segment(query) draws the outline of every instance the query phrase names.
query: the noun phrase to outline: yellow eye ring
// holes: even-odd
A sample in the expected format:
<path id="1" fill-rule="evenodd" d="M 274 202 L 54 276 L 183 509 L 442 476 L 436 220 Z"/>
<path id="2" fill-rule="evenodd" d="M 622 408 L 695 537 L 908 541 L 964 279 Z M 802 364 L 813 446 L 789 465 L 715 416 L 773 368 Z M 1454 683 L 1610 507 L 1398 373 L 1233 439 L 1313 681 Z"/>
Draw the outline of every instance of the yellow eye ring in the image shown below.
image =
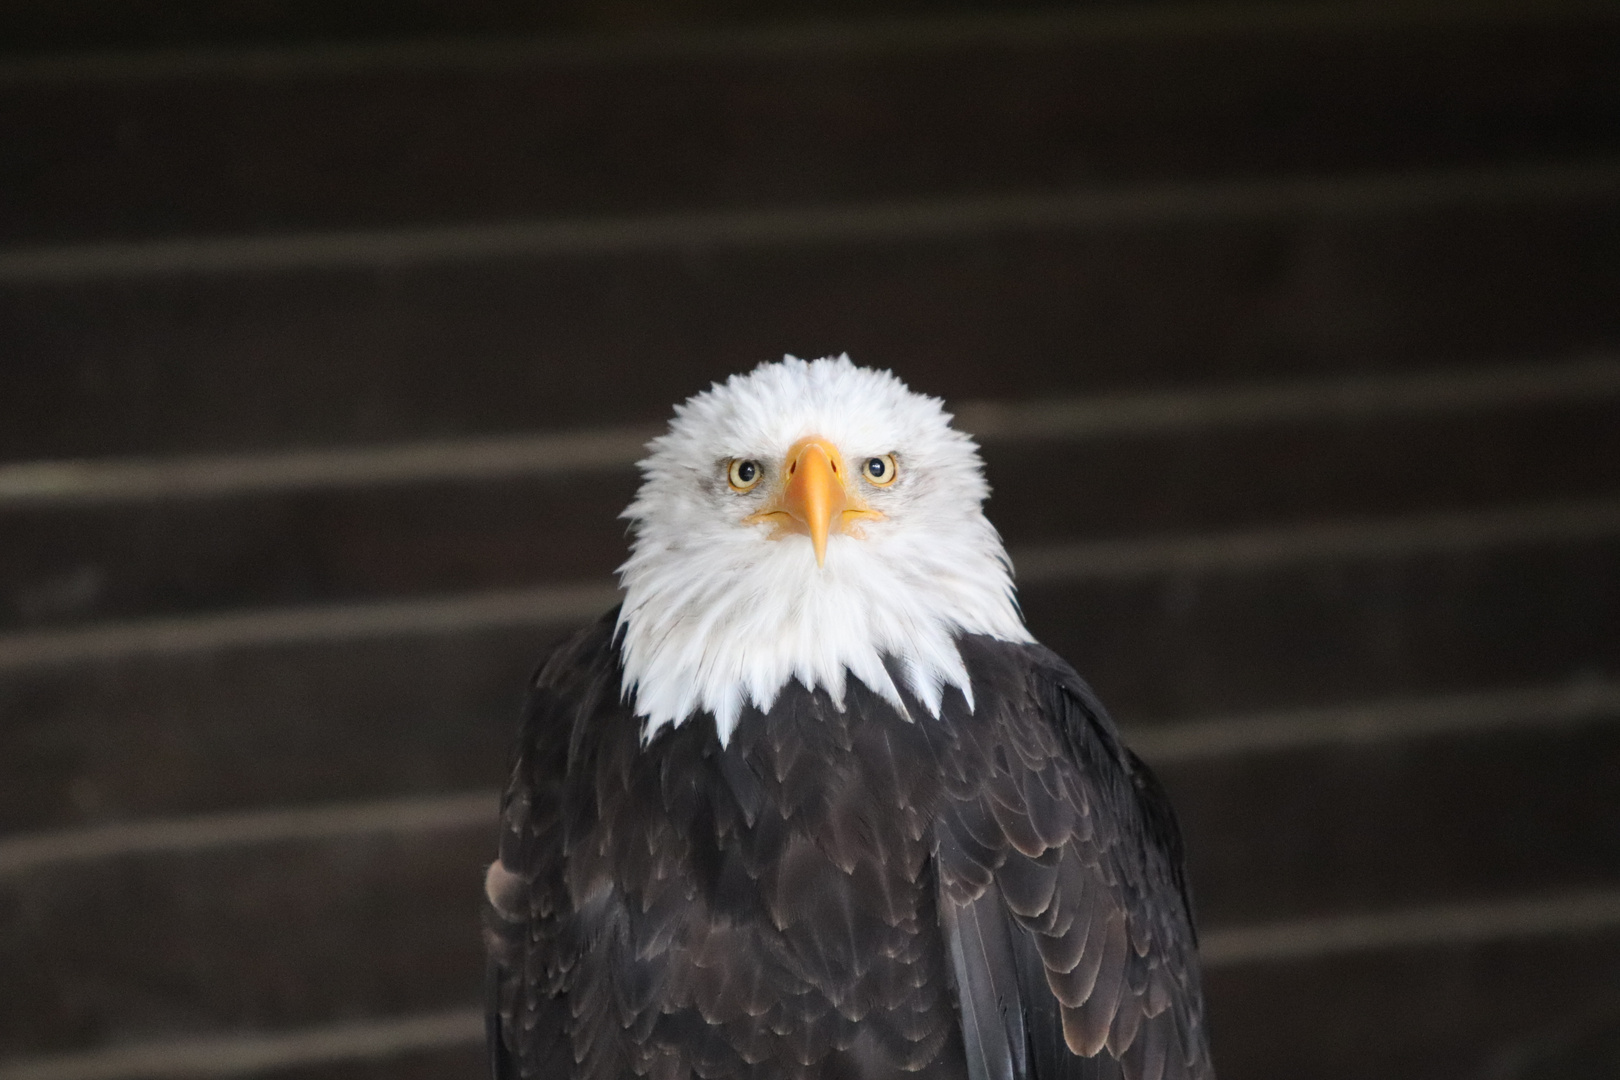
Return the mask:
<path id="1" fill-rule="evenodd" d="M 890 486 L 897 477 L 897 466 L 893 453 L 868 458 L 862 465 L 862 475 L 871 484 L 881 487 Z"/>
<path id="2" fill-rule="evenodd" d="M 759 463 L 751 459 L 734 459 L 729 463 L 727 474 L 728 481 L 733 490 L 740 492 L 750 491 L 758 484 L 763 474 L 763 470 Z"/>

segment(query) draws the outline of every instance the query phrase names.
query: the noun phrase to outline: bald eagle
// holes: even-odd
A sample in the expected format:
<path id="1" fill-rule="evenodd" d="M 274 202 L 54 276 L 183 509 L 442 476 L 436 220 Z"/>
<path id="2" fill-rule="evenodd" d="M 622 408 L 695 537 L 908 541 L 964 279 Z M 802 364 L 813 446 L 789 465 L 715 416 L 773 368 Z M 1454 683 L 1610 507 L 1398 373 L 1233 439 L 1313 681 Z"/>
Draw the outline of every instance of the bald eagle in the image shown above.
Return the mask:
<path id="1" fill-rule="evenodd" d="M 1004 547 L 981 509 L 988 492 L 977 447 L 942 408 L 889 373 L 856 367 L 845 357 L 807 362 L 787 357 L 688 399 L 641 465 L 645 480 L 628 510 L 633 552 L 620 570 L 623 604 L 555 650 L 533 678 L 503 812 L 498 858 L 486 875 L 490 1053 L 496 1080 L 754 1078 L 1028 1080 L 1212 1078 L 1179 829 L 1164 794 L 1082 679 L 1024 628 Z"/>

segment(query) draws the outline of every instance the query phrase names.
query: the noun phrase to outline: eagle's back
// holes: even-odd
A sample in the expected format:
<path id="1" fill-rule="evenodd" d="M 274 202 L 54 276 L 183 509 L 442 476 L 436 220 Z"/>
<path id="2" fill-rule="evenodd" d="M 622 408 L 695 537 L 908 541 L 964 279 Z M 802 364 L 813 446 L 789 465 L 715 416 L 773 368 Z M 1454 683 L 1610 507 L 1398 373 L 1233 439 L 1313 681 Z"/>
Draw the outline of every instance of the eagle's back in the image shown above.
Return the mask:
<path id="1" fill-rule="evenodd" d="M 911 719 L 851 679 L 843 708 L 791 682 L 768 713 L 748 712 L 724 749 L 709 717 L 696 717 L 641 746 L 641 724 L 621 698 L 611 615 L 560 648 L 534 680 L 504 811 L 499 864 L 490 872 L 491 1038 L 497 1078 L 869 1078 L 906 1076 L 972 1079 L 1206 1075 L 1196 978 L 1172 824 L 1167 835 L 1103 716 L 1049 715 L 1084 687 L 1044 649 L 964 638 L 977 708 L 952 691 L 937 720 L 914 705 Z M 1065 1031 L 1087 1036 L 1101 1030 L 1101 1056 L 1086 1061 L 1062 1050 Z M 1085 998 L 1070 1009 L 1050 987 L 1074 996 L 1089 966 L 1097 969 Z M 1109 1034 L 1128 1025 L 1132 1039 L 1120 1043 L 1125 1069 L 1108 1049 Z M 1063 973 L 1043 956 L 1086 952 Z"/>

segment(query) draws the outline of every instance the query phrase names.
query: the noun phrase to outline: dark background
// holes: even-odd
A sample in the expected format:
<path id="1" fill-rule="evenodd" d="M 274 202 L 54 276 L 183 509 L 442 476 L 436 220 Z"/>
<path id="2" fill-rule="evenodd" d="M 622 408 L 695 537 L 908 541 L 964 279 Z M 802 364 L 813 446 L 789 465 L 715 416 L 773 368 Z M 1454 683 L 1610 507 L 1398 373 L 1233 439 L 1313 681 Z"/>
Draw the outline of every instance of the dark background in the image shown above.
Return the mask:
<path id="1" fill-rule="evenodd" d="M 1021 566 L 1031 626 L 1089 676 L 1167 782 L 1183 816 L 1205 939 L 1216 1060 L 1227 1080 L 1620 1076 L 1620 8 L 1611 3 L 1005 5 L 988 3 L 360 2 L 22 0 L 0 8 L 0 1080 L 80 1080 L 199 1074 L 411 1078 L 480 1076 L 478 893 L 524 676 L 547 644 L 610 597 L 637 444 L 678 399 L 766 358 L 846 351 L 947 399 L 986 444 L 996 520 Z"/>

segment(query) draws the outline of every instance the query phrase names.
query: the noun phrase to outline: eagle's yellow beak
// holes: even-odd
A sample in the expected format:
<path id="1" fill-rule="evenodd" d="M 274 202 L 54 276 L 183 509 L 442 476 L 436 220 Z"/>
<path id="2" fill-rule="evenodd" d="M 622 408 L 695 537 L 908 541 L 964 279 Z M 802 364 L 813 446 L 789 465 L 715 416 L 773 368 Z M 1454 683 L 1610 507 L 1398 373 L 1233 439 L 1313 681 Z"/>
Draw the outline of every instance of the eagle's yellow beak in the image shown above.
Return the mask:
<path id="1" fill-rule="evenodd" d="M 867 507 L 852 488 L 847 469 L 836 446 L 824 439 L 814 436 L 799 440 L 788 452 L 778 473 L 783 482 L 776 498 L 768 508 L 745 519 L 750 522 L 769 520 L 777 526 L 772 538 L 805 532 L 810 537 L 819 566 L 824 566 L 828 536 L 838 532 L 859 532 L 851 528 L 858 520 L 882 518 L 882 514 Z"/>

